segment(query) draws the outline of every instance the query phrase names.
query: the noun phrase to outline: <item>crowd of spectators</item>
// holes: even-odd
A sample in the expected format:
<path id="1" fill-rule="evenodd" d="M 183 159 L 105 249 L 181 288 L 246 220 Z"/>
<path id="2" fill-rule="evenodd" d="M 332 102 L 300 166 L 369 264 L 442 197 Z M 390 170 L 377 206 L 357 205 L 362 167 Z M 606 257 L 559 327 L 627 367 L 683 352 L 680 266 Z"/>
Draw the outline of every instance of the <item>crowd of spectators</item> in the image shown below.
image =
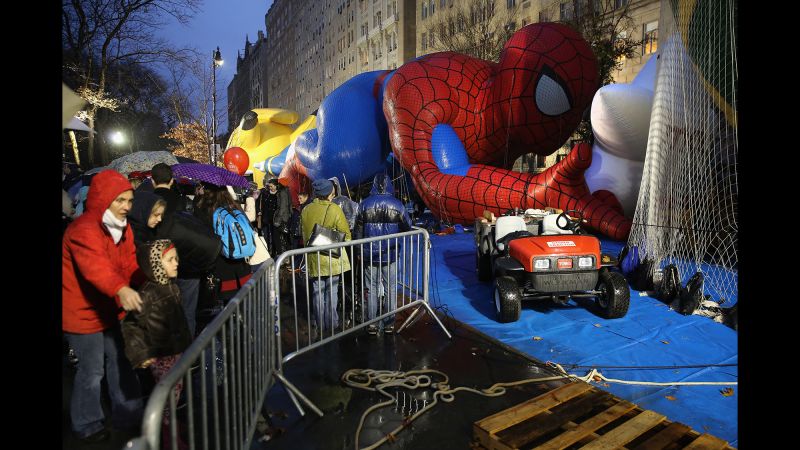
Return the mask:
<path id="1" fill-rule="evenodd" d="M 383 174 L 376 175 L 370 195 L 359 204 L 343 194 L 336 179 L 313 180 L 313 198 L 302 192 L 293 207 L 288 190 L 275 179 L 267 180 L 264 190 L 240 190 L 204 183 L 198 185 L 190 199 L 180 192 L 169 165 L 155 164 L 147 180 L 134 182 L 110 168 L 88 176 L 65 167 L 62 194 L 63 243 L 62 248 L 62 330 L 74 359 L 75 372 L 70 407 L 71 426 L 75 436 L 85 442 L 101 442 L 110 437 L 101 403 L 101 380 L 105 378 L 111 403 L 111 423 L 114 428 L 139 429 L 143 405 L 142 390 L 134 369 L 148 369 L 156 381 L 164 376 L 191 342 L 257 270 L 246 258 L 233 259 L 223 256 L 221 237 L 214 232 L 213 216 L 219 208 L 244 211 L 255 232 L 262 235 L 273 258 L 287 250 L 304 246 L 316 224 L 343 232 L 346 239 L 379 236 L 409 230 L 412 225 L 403 203 L 394 197 L 390 178 Z M 306 274 L 313 286 L 313 318 L 321 331 L 338 327 L 336 301 L 339 278 L 351 270 L 351 256 L 344 250 L 338 258 L 323 255 L 306 260 Z M 384 298 L 383 311 L 395 308 L 397 295 L 393 283 L 395 249 L 385 245 L 364 256 L 364 293 L 369 319 L 376 317 L 378 298 Z M 83 185 L 72 197 L 66 192 L 79 176 Z M 387 334 L 393 332 L 393 316 L 379 323 Z M 378 324 L 368 328 L 370 335 L 379 332 Z M 164 431 L 169 423 L 169 415 L 164 415 Z"/>

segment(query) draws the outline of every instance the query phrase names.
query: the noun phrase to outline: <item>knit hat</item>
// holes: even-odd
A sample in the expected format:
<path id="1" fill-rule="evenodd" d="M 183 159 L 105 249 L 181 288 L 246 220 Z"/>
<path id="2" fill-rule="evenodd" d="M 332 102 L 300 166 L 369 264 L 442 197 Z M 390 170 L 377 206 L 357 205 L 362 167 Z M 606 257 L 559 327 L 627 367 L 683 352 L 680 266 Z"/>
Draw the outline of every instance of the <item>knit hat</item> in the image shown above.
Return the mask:
<path id="1" fill-rule="evenodd" d="M 313 181 L 312 186 L 315 196 L 324 196 L 322 197 L 329 196 L 333 189 L 333 184 L 330 180 L 326 179 L 320 179 Z"/>

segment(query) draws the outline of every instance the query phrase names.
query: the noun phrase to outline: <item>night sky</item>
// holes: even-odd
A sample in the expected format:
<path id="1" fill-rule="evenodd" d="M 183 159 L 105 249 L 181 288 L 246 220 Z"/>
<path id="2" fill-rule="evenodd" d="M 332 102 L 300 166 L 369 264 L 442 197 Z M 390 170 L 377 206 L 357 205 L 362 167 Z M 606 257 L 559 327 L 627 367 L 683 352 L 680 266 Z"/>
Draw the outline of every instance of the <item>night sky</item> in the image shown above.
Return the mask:
<path id="1" fill-rule="evenodd" d="M 252 43 L 257 39 L 258 29 L 266 33 L 265 15 L 274 0 L 205 0 L 201 6 L 202 11 L 196 14 L 188 25 L 182 25 L 172 19 L 170 25 L 162 29 L 161 35 L 177 46 L 191 47 L 208 54 L 208 63 L 211 64 L 213 51 L 219 46 L 224 62 L 222 66 L 217 68 L 217 110 L 221 115 L 218 128 L 221 133 L 227 130 L 227 87 L 236 72 L 235 66 L 237 51 L 243 51 L 246 35 Z"/>

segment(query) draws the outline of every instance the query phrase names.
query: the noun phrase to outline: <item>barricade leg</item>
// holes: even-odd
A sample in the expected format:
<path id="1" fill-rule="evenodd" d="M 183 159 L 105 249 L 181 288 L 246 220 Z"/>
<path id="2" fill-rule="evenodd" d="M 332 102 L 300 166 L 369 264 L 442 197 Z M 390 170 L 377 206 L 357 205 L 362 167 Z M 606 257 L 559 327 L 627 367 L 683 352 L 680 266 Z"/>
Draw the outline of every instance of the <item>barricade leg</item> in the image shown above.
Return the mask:
<path id="1" fill-rule="evenodd" d="M 323 412 L 312 402 L 305 396 L 303 395 L 301 391 L 290 382 L 279 372 L 275 371 L 273 373 L 276 378 L 286 387 L 288 391 L 294 394 L 314 412 L 320 417 L 324 416 Z M 295 398 L 292 399 L 300 412 L 301 415 L 304 415 L 304 412 L 297 403 Z"/>

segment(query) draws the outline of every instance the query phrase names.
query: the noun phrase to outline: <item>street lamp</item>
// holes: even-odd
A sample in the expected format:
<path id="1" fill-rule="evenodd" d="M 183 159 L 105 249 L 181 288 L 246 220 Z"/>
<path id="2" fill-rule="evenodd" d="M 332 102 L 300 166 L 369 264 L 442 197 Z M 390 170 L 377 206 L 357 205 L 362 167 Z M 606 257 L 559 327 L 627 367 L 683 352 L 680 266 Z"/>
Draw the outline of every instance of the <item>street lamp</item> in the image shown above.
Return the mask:
<path id="1" fill-rule="evenodd" d="M 115 131 L 110 135 L 110 139 L 112 143 L 116 145 L 120 145 L 124 144 L 126 140 L 124 134 L 120 131 Z"/>
<path id="2" fill-rule="evenodd" d="M 210 163 L 216 167 L 216 137 L 217 133 L 216 124 L 216 77 L 215 75 L 217 66 L 221 66 L 224 62 L 221 56 L 219 47 L 218 46 L 212 54 L 213 59 L 212 66 L 212 83 L 213 87 L 212 98 L 212 106 L 213 110 L 212 115 L 212 143 L 210 151 L 209 149 L 210 157 Z"/>

